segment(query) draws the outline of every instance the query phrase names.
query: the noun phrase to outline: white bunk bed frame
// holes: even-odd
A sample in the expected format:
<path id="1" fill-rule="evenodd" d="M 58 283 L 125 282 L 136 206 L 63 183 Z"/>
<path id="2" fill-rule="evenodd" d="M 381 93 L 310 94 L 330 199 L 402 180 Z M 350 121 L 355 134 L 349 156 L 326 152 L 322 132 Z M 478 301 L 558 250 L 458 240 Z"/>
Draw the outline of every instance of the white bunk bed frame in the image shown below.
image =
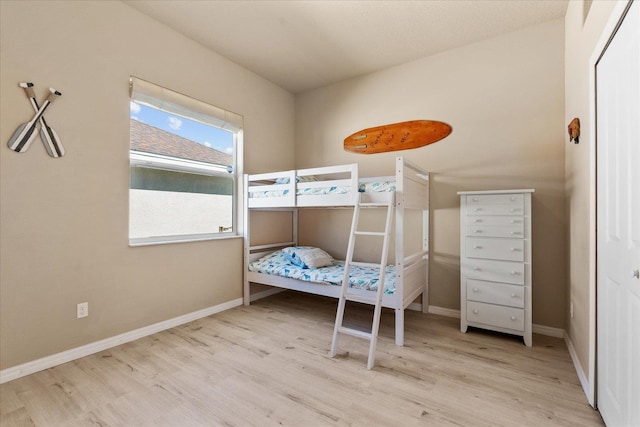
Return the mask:
<path id="1" fill-rule="evenodd" d="M 252 272 L 248 270 L 249 263 L 280 248 L 298 245 L 298 208 L 347 208 L 355 206 L 361 196 L 360 203 L 372 203 L 388 199 L 389 192 L 358 192 L 358 183 L 366 181 L 395 180 L 395 249 L 396 289 L 394 294 L 384 294 L 381 306 L 395 310 L 395 343 L 401 347 L 404 342 L 404 311 L 418 296 L 422 295 L 422 312 L 427 314 L 428 306 L 429 224 L 429 173 L 401 157 L 396 157 L 395 177 L 381 177 L 358 179 L 358 164 L 285 171 L 245 176 L 244 185 L 245 195 L 244 222 L 245 226 L 244 247 L 244 305 L 250 305 L 250 283 L 262 284 L 336 298 L 340 297 L 341 287 L 304 281 L 273 275 Z M 293 212 L 292 231 L 293 241 L 251 246 L 249 214 L 251 210 L 284 210 Z M 404 238 L 405 210 L 422 210 L 422 248 L 417 252 L 406 254 Z M 311 195 L 296 195 L 296 189 L 334 187 L 350 187 L 346 194 Z M 317 176 L 329 176 L 342 173 L 348 177 L 339 179 L 324 179 L 308 182 L 296 182 L 296 177 Z M 289 190 L 285 195 L 274 197 L 250 197 L 252 192 Z M 287 183 L 274 185 L 275 179 L 289 178 Z M 373 291 L 350 289 L 350 293 L 357 292 L 369 294 Z"/>

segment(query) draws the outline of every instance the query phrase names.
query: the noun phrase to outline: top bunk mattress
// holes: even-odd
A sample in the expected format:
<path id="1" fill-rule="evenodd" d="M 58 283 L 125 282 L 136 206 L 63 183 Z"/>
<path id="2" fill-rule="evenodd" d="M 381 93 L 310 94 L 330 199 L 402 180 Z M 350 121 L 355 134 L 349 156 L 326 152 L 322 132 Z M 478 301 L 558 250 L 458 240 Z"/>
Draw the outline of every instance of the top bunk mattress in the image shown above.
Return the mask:
<path id="1" fill-rule="evenodd" d="M 336 194 L 348 194 L 351 188 L 348 186 L 311 187 L 300 188 L 296 186 L 295 192 L 297 196 L 312 196 Z M 358 186 L 358 191 L 362 193 L 385 192 L 391 192 L 396 191 L 396 187 L 395 180 L 383 179 L 379 181 L 374 181 L 360 182 Z M 288 195 L 290 191 L 289 189 L 281 189 L 279 190 L 270 190 L 251 192 L 249 198 L 272 198 L 282 197 Z"/>

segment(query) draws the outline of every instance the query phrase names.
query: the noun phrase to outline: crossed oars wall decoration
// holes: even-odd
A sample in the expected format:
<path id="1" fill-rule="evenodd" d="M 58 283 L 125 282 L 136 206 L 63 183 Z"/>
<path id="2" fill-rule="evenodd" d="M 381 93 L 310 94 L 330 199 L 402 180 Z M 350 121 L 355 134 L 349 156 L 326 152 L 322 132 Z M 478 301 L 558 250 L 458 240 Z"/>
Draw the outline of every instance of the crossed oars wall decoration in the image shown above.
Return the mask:
<path id="1" fill-rule="evenodd" d="M 35 112 L 35 114 L 30 121 L 19 126 L 10 139 L 7 146 L 12 150 L 18 152 L 25 152 L 39 133 L 47 152 L 52 157 L 64 157 L 65 151 L 57 134 L 47 123 L 44 117 L 44 112 L 49 106 L 61 93 L 53 88 L 49 88 L 50 93 L 41 106 L 38 105 L 33 88 L 33 83 L 28 82 L 18 84 L 23 88 Z"/>

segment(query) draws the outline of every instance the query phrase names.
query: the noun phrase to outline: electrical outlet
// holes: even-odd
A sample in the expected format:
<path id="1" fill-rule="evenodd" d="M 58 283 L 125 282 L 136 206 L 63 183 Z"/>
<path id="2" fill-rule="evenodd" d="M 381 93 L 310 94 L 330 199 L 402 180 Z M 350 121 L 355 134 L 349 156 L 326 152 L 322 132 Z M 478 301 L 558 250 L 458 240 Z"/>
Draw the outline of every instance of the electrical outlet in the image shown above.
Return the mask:
<path id="1" fill-rule="evenodd" d="M 574 306 L 572 301 L 570 304 L 570 316 L 573 320 L 574 316 Z"/>
<path id="2" fill-rule="evenodd" d="M 88 315 L 88 302 L 85 302 L 77 304 L 77 318 L 81 318 L 89 316 Z"/>

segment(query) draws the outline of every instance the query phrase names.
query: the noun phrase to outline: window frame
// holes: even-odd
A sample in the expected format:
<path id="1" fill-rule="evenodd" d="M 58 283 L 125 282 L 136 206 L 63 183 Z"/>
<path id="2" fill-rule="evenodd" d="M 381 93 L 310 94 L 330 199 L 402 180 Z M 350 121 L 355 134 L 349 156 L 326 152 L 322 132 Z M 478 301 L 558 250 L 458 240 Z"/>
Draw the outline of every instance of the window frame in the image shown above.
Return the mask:
<path id="1" fill-rule="evenodd" d="M 168 114 L 178 116 L 224 130 L 233 135 L 232 172 L 225 166 L 153 153 L 148 153 L 131 149 L 131 136 L 129 140 L 129 206 L 131 205 L 131 186 L 132 168 L 137 167 L 170 171 L 205 176 L 231 177 L 232 183 L 232 223 L 231 230 L 227 231 L 193 234 L 140 237 L 131 238 L 131 211 L 129 207 L 128 224 L 128 238 L 130 247 L 229 239 L 234 238 L 241 238 L 241 219 L 239 215 L 243 191 L 242 181 L 243 123 L 242 116 L 204 102 L 197 99 L 131 76 L 130 81 L 130 93 L 129 102 L 136 102 L 162 111 Z M 206 111 L 207 106 L 215 113 L 211 117 L 216 124 L 197 119 L 203 116 L 202 110 L 193 116 L 182 113 L 189 108 L 182 104 L 184 110 L 180 112 L 150 104 L 134 97 L 136 83 L 143 88 L 144 99 L 149 100 L 149 90 L 153 91 L 155 86 L 157 92 L 151 92 L 151 97 L 158 94 L 170 98 L 169 104 L 163 99 L 158 98 L 160 105 L 174 104 L 182 98 L 189 100 L 190 105 L 198 104 Z M 129 121 L 134 120 L 130 114 Z M 231 116 L 231 122 L 226 121 Z"/>

